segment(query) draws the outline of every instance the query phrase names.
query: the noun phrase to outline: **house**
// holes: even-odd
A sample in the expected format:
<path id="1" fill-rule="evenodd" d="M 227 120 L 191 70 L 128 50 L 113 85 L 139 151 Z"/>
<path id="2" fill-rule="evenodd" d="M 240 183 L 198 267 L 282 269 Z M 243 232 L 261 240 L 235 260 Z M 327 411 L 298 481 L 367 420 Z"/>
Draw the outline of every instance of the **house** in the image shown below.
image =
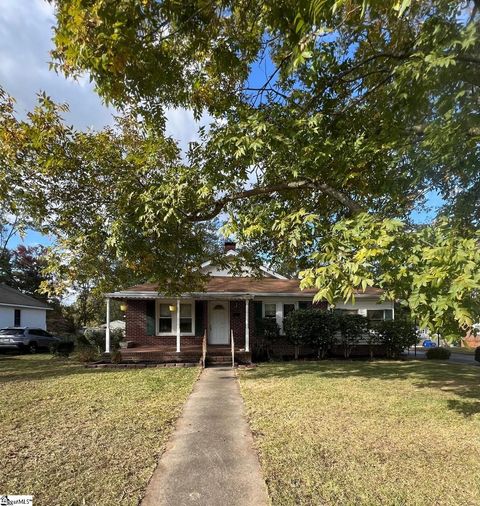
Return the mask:
<path id="1" fill-rule="evenodd" d="M 312 307 L 315 289 L 301 290 L 299 279 L 289 279 L 264 267 L 262 268 L 263 278 L 254 277 L 248 269 L 240 275 L 233 275 L 228 268 L 222 268 L 207 262 L 202 265 L 203 273 L 209 274 L 209 280 L 202 291 L 184 293 L 176 298 L 165 297 L 157 285 L 148 283 L 138 285 L 116 292 L 107 294 L 107 324 L 109 320 L 110 299 L 121 300 L 126 308 L 126 323 L 125 340 L 134 347 L 122 350 L 123 359 L 179 361 L 199 358 L 202 351 L 202 340 L 205 335 L 209 353 L 218 355 L 230 353 L 231 336 L 239 357 L 248 361 L 261 340 L 257 332 L 259 319 L 270 318 L 275 319 L 283 335 L 283 319 L 291 310 Z M 368 287 L 365 292 L 357 293 L 355 304 L 337 303 L 334 310 L 361 314 L 375 320 L 394 319 L 394 302 L 379 302 L 383 290 Z M 283 355 L 293 354 L 293 347 L 281 338 L 276 345 L 276 353 Z M 226 242 L 225 247 L 226 260 L 238 254 L 234 243 Z M 107 326 L 106 339 L 106 352 L 110 352 L 110 340 Z M 317 305 L 326 308 L 326 302 Z"/>
<path id="2" fill-rule="evenodd" d="M 9 286 L 4 284 L 0 284 L 0 328 L 15 326 L 16 327 L 31 327 L 40 328 L 46 331 L 46 312 L 51 309 L 48 305 Z"/>

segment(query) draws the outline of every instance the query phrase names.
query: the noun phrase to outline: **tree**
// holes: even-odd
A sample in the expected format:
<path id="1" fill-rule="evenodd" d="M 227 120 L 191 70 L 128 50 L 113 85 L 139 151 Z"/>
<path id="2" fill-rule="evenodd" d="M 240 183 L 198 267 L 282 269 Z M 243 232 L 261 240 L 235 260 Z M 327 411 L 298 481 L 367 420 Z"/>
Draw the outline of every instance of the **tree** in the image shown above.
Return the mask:
<path id="1" fill-rule="evenodd" d="M 348 359 L 351 355 L 351 353 L 355 347 L 364 336 L 368 329 L 368 320 L 364 316 L 355 314 L 346 314 L 338 317 L 338 324 L 340 332 L 340 341 L 344 351 L 344 358 Z"/>
<path id="2" fill-rule="evenodd" d="M 477 297 L 478 273 L 475 250 L 480 219 L 478 162 L 480 129 L 478 107 L 479 2 L 459 4 L 447 1 L 349 2 L 316 0 L 177 2 L 130 0 L 90 0 L 86 3 L 58 0 L 56 10 L 54 66 L 71 76 L 88 70 L 101 96 L 118 107 L 124 116 L 117 128 L 83 134 L 64 127 L 60 119 L 62 110 L 45 97 L 23 123 L 15 118 L 12 101 L 5 95 L 0 108 L 0 195 L 61 239 L 61 248 L 77 258 L 83 269 L 71 269 L 75 275 L 94 276 L 97 257 L 163 283 L 172 293 L 202 281 L 195 270 L 204 254 L 209 222 L 223 215 L 230 217 L 223 231 L 236 235 L 248 248 L 252 264 L 266 258 L 292 268 L 287 258 L 295 258 L 293 269 L 302 269 L 303 286 L 318 288 L 318 298 L 352 300 L 355 290 L 377 285 L 385 288 L 387 297 L 405 299 L 413 315 L 431 327 L 458 324 L 468 327 L 480 314 Z M 164 110 L 174 105 L 212 114 L 212 123 L 182 161 L 174 142 L 164 136 Z M 410 221 L 411 210 L 425 202 L 427 192 L 437 192 L 445 202 L 433 224 L 419 228 Z M 258 83 L 258 67 L 273 68 L 265 80 Z M 36 199 L 21 192 L 23 174 Z M 63 204 L 52 210 L 52 202 Z"/>

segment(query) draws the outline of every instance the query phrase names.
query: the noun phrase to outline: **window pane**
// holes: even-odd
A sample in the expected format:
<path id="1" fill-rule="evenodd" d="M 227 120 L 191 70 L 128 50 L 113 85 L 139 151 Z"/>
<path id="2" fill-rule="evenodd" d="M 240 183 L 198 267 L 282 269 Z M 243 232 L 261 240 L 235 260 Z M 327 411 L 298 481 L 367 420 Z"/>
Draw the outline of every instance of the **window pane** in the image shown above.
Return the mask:
<path id="1" fill-rule="evenodd" d="M 180 321 L 180 329 L 181 333 L 188 333 L 192 332 L 192 319 L 190 318 L 181 318 Z"/>
<path id="2" fill-rule="evenodd" d="M 166 332 L 170 333 L 172 330 L 172 318 L 165 318 L 161 317 L 159 320 L 159 332 L 163 333 Z"/>
<path id="3" fill-rule="evenodd" d="M 16 327 L 21 326 L 21 310 L 17 309 L 15 309 L 14 312 L 14 326 Z"/>
<path id="4" fill-rule="evenodd" d="M 265 317 L 270 317 L 275 318 L 276 316 L 276 304 L 274 303 L 266 303 L 265 306 Z"/>
<path id="5" fill-rule="evenodd" d="M 312 306 L 312 302 L 310 301 L 299 301 L 299 309 L 310 309 Z"/>
<path id="6" fill-rule="evenodd" d="M 389 309 L 385 309 L 387 310 L 384 310 L 384 319 L 387 320 L 392 320 L 393 318 L 393 310 Z"/>
<path id="7" fill-rule="evenodd" d="M 334 313 L 341 316 L 342 315 L 356 315 L 358 314 L 358 310 L 348 309 L 336 309 L 335 308 Z"/>
<path id="8" fill-rule="evenodd" d="M 191 317 L 192 313 L 192 305 L 190 304 L 181 304 L 180 309 L 180 316 L 184 318 L 188 318 Z"/>
<path id="9" fill-rule="evenodd" d="M 375 321 L 379 321 L 383 320 L 383 310 L 368 310 L 367 313 L 367 318 L 370 320 Z"/>
<path id="10" fill-rule="evenodd" d="M 284 304 L 283 307 L 283 316 L 284 318 L 290 313 L 295 310 L 295 305 L 293 304 Z"/>
<path id="11" fill-rule="evenodd" d="M 169 304 L 160 304 L 159 306 L 160 312 L 160 316 L 163 317 L 171 318 L 171 313 L 169 308 Z"/>

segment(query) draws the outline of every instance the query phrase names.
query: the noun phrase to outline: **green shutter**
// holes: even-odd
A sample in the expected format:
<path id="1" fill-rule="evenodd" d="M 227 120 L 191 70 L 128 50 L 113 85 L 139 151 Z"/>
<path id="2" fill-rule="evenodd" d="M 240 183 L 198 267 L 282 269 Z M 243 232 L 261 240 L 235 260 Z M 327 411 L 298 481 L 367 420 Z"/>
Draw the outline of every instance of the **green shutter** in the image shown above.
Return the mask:
<path id="1" fill-rule="evenodd" d="M 195 301 L 195 336 L 203 336 L 205 328 L 205 319 L 206 301 Z"/>
<path id="2" fill-rule="evenodd" d="M 155 301 L 151 300 L 146 302 L 146 323 L 147 329 L 146 329 L 148 337 L 149 336 L 154 336 L 155 334 Z"/>

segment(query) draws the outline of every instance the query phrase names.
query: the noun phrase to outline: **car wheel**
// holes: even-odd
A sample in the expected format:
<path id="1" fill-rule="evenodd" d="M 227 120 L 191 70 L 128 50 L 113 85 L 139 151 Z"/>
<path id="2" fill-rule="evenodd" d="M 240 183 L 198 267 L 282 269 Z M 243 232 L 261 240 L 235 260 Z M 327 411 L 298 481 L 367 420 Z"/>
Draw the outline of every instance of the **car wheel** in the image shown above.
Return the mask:
<path id="1" fill-rule="evenodd" d="M 36 354 L 38 351 L 38 347 L 37 343 L 33 342 L 30 342 L 28 346 L 28 350 L 30 354 Z"/>

